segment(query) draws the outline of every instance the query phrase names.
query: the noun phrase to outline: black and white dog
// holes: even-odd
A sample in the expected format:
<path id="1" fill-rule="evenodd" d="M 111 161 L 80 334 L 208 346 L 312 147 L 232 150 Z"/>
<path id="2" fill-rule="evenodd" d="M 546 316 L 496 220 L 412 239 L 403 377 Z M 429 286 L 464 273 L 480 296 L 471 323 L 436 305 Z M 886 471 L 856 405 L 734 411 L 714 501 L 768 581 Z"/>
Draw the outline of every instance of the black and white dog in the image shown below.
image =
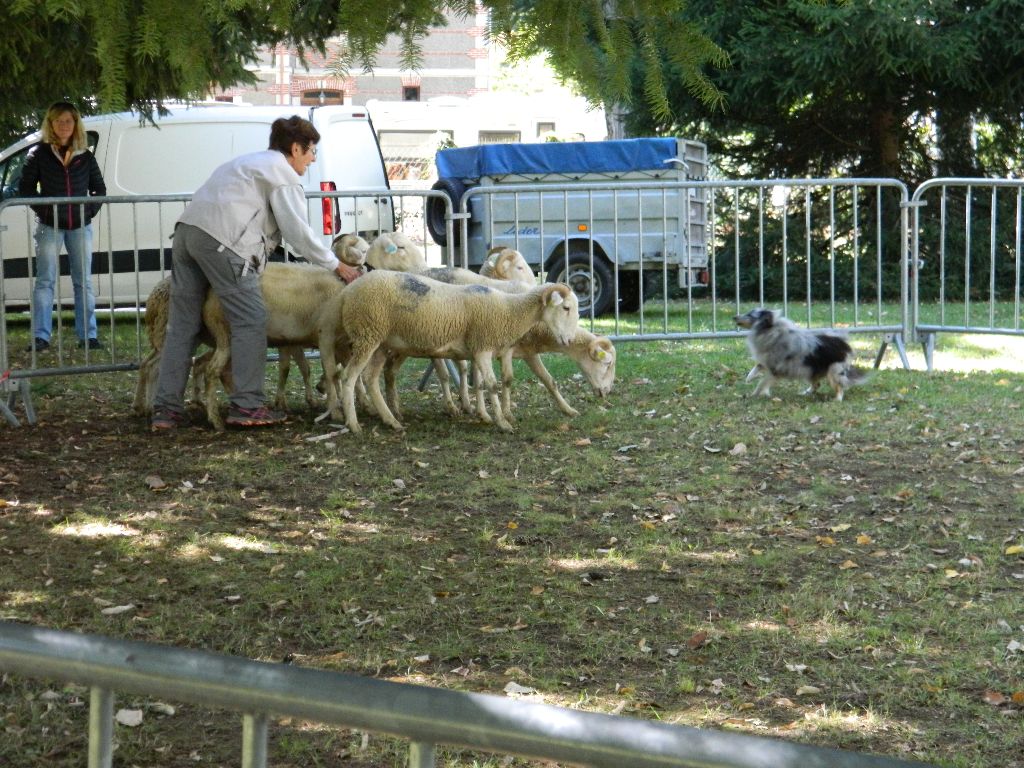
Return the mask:
<path id="1" fill-rule="evenodd" d="M 846 387 L 862 383 L 867 377 L 865 373 L 851 364 L 853 350 L 843 337 L 831 333 L 810 331 L 799 327 L 776 310 L 758 308 L 733 318 L 737 325 L 750 330 L 747 336 L 747 343 L 755 364 L 745 379 L 749 383 L 759 376 L 763 376 L 754 391 L 754 395 L 770 396 L 770 389 L 777 379 L 787 378 L 805 380 L 809 385 L 805 395 L 815 392 L 821 379 L 826 378 L 836 394 L 834 399 L 842 401 Z"/>

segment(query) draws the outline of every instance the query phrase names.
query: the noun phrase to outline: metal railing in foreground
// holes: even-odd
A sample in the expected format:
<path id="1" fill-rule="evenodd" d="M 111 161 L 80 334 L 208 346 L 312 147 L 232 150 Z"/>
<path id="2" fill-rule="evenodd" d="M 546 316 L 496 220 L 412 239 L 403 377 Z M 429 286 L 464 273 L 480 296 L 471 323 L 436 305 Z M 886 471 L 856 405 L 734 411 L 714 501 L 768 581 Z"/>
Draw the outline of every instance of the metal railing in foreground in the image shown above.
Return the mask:
<path id="1" fill-rule="evenodd" d="M 667 768 L 909 768 L 925 764 L 734 734 L 730 734 L 512 700 L 491 695 L 466 693 L 372 679 L 335 672 L 253 661 L 242 658 L 54 630 L 0 621 L 0 669 L 30 677 L 56 679 L 90 686 L 88 768 L 109 768 L 112 763 L 114 690 L 170 698 L 242 713 L 242 768 L 260 768 L 268 764 L 268 716 L 277 715 L 393 735 L 410 740 L 410 768 L 429 768 L 435 765 L 435 745 L 456 745 L 481 751 L 610 768 Z"/>

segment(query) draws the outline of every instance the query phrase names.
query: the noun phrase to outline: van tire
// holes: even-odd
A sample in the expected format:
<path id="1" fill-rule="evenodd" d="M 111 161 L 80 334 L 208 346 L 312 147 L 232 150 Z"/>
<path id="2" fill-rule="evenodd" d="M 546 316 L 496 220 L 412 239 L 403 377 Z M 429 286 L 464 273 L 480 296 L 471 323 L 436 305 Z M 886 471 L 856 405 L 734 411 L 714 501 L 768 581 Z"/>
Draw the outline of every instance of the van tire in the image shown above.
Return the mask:
<path id="1" fill-rule="evenodd" d="M 426 204 L 426 222 L 428 230 L 434 242 L 443 247 L 448 245 L 445 214 L 446 208 L 442 200 L 435 197 L 428 197 Z M 430 189 L 442 191 L 452 202 L 453 211 L 457 211 L 459 203 L 466 187 L 462 182 L 451 178 L 438 179 Z M 453 227 L 453 246 L 457 247 L 461 240 L 461 224 L 456 220 Z"/>
<path id="2" fill-rule="evenodd" d="M 614 307 L 615 293 L 614 273 L 604 256 L 594 250 L 592 271 L 589 247 L 586 242 L 575 241 L 568 244 L 568 257 L 558 254 L 548 262 L 546 281 L 565 283 L 574 291 L 578 300 L 580 316 L 599 316 L 607 313 Z M 591 291 L 593 291 L 593 312 L 591 305 Z"/>

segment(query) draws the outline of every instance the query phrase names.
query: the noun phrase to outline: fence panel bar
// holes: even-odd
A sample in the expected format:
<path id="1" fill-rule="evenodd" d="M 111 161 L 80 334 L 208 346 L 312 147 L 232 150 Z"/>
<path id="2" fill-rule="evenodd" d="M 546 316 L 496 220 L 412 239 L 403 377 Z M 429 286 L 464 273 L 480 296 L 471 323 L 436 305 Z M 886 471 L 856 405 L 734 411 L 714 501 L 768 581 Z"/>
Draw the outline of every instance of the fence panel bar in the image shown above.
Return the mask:
<path id="1" fill-rule="evenodd" d="M 111 768 L 113 752 L 113 707 L 114 695 L 111 689 L 98 686 L 93 686 L 90 691 L 89 730 L 88 743 L 88 768 Z"/>

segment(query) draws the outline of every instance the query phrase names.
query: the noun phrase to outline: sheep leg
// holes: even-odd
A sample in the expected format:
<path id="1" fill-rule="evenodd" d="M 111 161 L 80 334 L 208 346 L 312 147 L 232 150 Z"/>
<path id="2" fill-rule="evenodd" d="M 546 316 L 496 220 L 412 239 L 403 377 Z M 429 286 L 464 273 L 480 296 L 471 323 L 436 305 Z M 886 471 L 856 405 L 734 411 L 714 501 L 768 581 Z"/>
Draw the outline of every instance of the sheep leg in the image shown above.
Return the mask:
<path id="1" fill-rule="evenodd" d="M 557 384 L 544 365 L 539 355 L 534 354 L 524 358 L 524 361 L 546 388 L 557 405 L 562 412 L 571 417 L 579 416 L 579 412 L 574 409 L 563 397 L 558 388 Z"/>
<path id="2" fill-rule="evenodd" d="M 363 377 L 364 383 L 369 379 L 368 387 L 371 400 L 376 408 L 379 417 L 387 424 L 396 430 L 404 429 L 403 425 L 397 420 L 388 407 L 380 388 L 380 378 L 383 369 L 388 362 L 388 354 L 378 347 L 365 369 Z"/>
<path id="3" fill-rule="evenodd" d="M 431 361 L 433 369 L 438 379 L 444 400 L 446 409 L 451 416 L 458 416 L 463 412 L 458 405 L 456 405 L 452 395 L 450 383 L 451 379 L 446 361 L 439 358 L 433 358 Z"/>
<path id="4" fill-rule="evenodd" d="M 513 431 L 511 424 L 506 420 L 502 412 L 498 381 L 494 374 L 491 351 L 477 354 L 474 358 L 474 371 L 476 375 L 476 385 L 478 389 L 478 394 L 485 391 L 489 394 L 492 408 L 495 412 L 494 423 L 504 431 Z"/>
<path id="5" fill-rule="evenodd" d="M 294 361 L 299 370 L 303 380 L 305 400 L 310 409 L 316 409 L 317 401 L 313 393 L 311 383 L 310 368 L 302 347 L 292 346 L 279 348 L 279 358 L 278 385 L 273 407 L 282 410 L 288 410 L 287 403 L 286 383 L 290 369 L 290 362 Z"/>
<path id="6" fill-rule="evenodd" d="M 509 423 L 513 422 L 512 410 L 511 389 L 514 375 L 512 353 L 511 348 L 504 351 L 501 356 L 501 393 L 502 413 L 504 417 Z"/>
<path id="7" fill-rule="evenodd" d="M 460 378 L 460 391 L 459 389 L 461 407 L 465 413 L 473 413 L 473 408 L 469 392 L 469 368 L 465 360 L 460 360 L 458 363 Z"/>
<path id="8" fill-rule="evenodd" d="M 142 416 L 148 414 L 152 411 L 152 404 L 155 396 L 156 378 L 154 374 L 158 369 L 161 355 L 159 350 L 153 349 L 140 365 L 138 379 L 133 402 L 133 413 Z"/>
<path id="9" fill-rule="evenodd" d="M 390 353 L 384 370 L 384 376 L 386 388 L 386 401 L 394 416 L 400 420 L 402 417 L 397 386 L 397 372 L 407 358 L 404 354 Z"/>
<path id="10" fill-rule="evenodd" d="M 207 417 L 214 429 L 218 431 L 224 431 L 224 423 L 219 411 L 219 405 L 216 393 L 217 383 L 230 364 L 230 331 L 226 328 L 220 328 L 212 354 L 203 367 L 205 382 L 205 402 Z M 204 356 L 198 359 L 203 360 Z"/>
<path id="11" fill-rule="evenodd" d="M 348 363 L 345 366 L 342 374 L 341 397 L 345 423 L 349 430 L 354 433 L 358 433 L 362 431 L 357 419 L 355 407 L 355 388 L 363 371 L 367 366 L 377 347 L 366 348 L 354 343 Z"/>

